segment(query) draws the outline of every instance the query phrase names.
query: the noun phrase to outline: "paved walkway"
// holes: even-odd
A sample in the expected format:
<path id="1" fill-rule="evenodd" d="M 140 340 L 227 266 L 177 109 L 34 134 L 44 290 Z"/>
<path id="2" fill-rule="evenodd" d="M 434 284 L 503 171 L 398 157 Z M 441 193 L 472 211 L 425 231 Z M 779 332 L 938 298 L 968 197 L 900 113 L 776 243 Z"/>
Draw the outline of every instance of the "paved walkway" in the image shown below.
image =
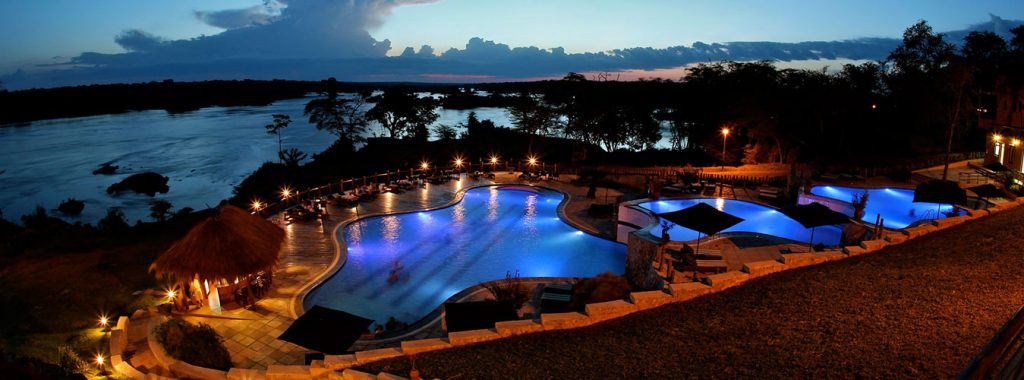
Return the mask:
<path id="1" fill-rule="evenodd" d="M 276 339 L 296 317 L 294 301 L 307 285 L 333 266 L 335 258 L 333 235 L 336 227 L 359 216 L 371 214 L 408 211 L 442 206 L 452 201 L 459 190 L 473 186 L 500 183 L 522 183 L 516 176 L 500 172 L 494 181 L 483 179 L 475 181 L 464 176 L 461 180 L 439 185 L 429 185 L 424 189 L 414 189 L 398 194 L 382 194 L 376 200 L 361 203 L 355 208 L 329 207 L 329 217 L 321 221 L 297 221 L 285 226 L 286 239 L 270 293 L 249 309 L 225 310 L 216 315 L 206 308 L 191 313 L 186 319 L 211 325 L 224 339 L 235 366 L 245 368 L 265 368 L 271 364 L 302 364 L 307 349 Z M 586 200 L 587 188 L 570 184 L 571 176 L 564 176 L 556 181 L 539 181 L 535 184 L 557 189 L 570 195 L 570 200 L 563 209 L 567 218 L 575 224 L 605 236 L 614 236 L 614 220 L 590 218 L 586 211 L 592 203 L 605 201 L 603 188 L 597 200 Z M 410 338 L 438 337 L 442 334 L 439 324 L 421 330 Z M 621 193 L 611 190 L 607 195 L 612 202 Z M 359 347 L 373 347 L 361 343 Z"/>

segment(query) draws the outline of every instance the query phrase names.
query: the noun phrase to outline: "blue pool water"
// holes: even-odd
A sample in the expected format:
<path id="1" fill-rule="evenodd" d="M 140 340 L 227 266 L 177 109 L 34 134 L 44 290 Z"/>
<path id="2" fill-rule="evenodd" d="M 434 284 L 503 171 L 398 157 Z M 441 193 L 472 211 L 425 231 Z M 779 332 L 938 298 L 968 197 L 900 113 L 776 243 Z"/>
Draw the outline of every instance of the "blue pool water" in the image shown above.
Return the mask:
<path id="1" fill-rule="evenodd" d="M 559 193 L 547 190 L 524 190 L 491 186 L 468 190 L 460 202 L 450 207 L 432 211 L 366 218 L 339 230 L 339 238 L 348 243 L 347 261 L 337 273 L 309 294 L 304 304 L 307 309 L 317 305 L 347 311 L 382 323 L 392 316 L 403 322 L 414 323 L 457 292 L 482 282 L 504 278 L 508 271 L 519 271 L 520 277 L 589 277 L 604 272 L 624 273 L 626 251 L 625 245 L 586 234 L 558 219 L 556 208 L 564 197 Z M 400 266 L 397 282 L 388 280 L 396 265 Z"/>
<path id="2" fill-rule="evenodd" d="M 775 209 L 755 203 L 738 200 L 718 198 L 695 198 L 693 199 L 676 199 L 660 200 L 641 203 L 638 205 L 655 213 L 662 213 L 680 210 L 694 205 L 698 203 L 705 203 L 715 207 L 719 210 L 744 219 L 745 220 L 721 232 L 743 232 L 770 235 L 800 242 L 809 242 L 811 235 L 811 229 L 805 227 Z M 841 237 L 841 228 L 836 226 L 824 226 L 815 228 L 813 244 L 821 243 L 827 245 L 839 245 Z M 696 231 L 676 225 L 669 230 L 669 234 L 672 240 L 684 241 L 695 240 L 699 236 Z M 661 230 L 659 226 L 651 231 L 655 234 L 659 235 Z"/>
<path id="3" fill-rule="evenodd" d="M 888 228 L 901 229 L 921 220 L 939 219 L 945 217 L 944 213 L 951 211 L 953 206 L 930 203 L 913 203 L 914 190 L 910 189 L 890 188 L 867 189 L 869 195 L 865 210 L 863 221 L 874 224 L 879 213 L 884 219 L 884 226 Z M 826 197 L 846 202 L 850 202 L 855 194 L 862 194 L 866 189 L 835 186 L 816 186 L 811 189 L 812 194 Z"/>

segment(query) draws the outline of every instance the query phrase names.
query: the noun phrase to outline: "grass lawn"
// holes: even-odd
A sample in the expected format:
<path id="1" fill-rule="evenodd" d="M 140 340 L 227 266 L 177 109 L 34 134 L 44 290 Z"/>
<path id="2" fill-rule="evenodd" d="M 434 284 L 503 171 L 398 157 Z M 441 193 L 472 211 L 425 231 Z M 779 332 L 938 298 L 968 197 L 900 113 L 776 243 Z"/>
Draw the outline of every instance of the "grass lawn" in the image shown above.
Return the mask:
<path id="1" fill-rule="evenodd" d="M 727 291 L 639 313 L 581 329 L 539 333 L 465 347 L 420 354 L 415 363 L 423 378 L 893 378 L 949 378 L 955 376 L 1024 302 L 1024 206 L 932 234 L 872 254 L 759 278 Z M 409 359 L 399 358 L 363 366 L 360 370 L 408 375 Z"/>

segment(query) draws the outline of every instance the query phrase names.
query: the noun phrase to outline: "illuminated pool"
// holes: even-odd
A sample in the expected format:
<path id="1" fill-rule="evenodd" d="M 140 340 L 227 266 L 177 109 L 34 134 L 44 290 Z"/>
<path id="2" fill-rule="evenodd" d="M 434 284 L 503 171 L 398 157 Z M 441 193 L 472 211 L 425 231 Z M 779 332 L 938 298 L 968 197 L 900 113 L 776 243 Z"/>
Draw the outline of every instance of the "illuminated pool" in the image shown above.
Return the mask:
<path id="1" fill-rule="evenodd" d="M 743 232 L 775 236 L 803 243 L 810 241 L 811 229 L 807 228 L 773 208 L 758 204 L 739 200 L 716 198 L 694 198 L 692 199 L 671 199 L 646 202 L 637 205 L 656 213 L 662 213 L 680 210 L 694 205 L 698 203 L 705 203 L 715 207 L 719 210 L 744 219 L 745 220 L 721 232 Z M 821 243 L 827 245 L 839 245 L 842 231 L 838 226 L 822 226 L 814 230 L 814 244 Z M 686 241 L 698 239 L 698 232 L 676 225 L 669 230 L 669 234 L 672 240 Z M 651 232 L 659 236 L 661 231 L 659 226 Z"/>
<path id="2" fill-rule="evenodd" d="M 867 190 L 869 195 L 863 219 L 866 223 L 874 224 L 879 213 L 884 219 L 884 226 L 888 228 L 901 229 L 922 220 L 928 220 L 944 218 L 946 212 L 952 211 L 952 206 L 933 203 L 913 203 L 914 190 L 897 188 L 876 188 Z M 811 190 L 812 194 L 846 202 L 850 202 L 855 194 L 862 194 L 866 189 L 835 186 L 814 186 Z"/>
<path id="3" fill-rule="evenodd" d="M 340 270 L 308 295 L 304 302 L 305 309 L 318 305 L 342 310 L 383 323 L 392 316 L 403 322 L 414 323 L 459 291 L 482 282 L 504 278 L 507 272 L 519 272 L 521 277 L 589 277 L 604 272 L 624 273 L 626 251 L 625 245 L 586 234 L 559 219 L 556 210 L 564 195 L 551 190 L 507 188 L 492 186 L 468 190 L 461 201 L 451 207 L 430 211 L 367 218 L 339 229 L 339 240 L 343 238 L 348 247 L 347 260 Z"/>

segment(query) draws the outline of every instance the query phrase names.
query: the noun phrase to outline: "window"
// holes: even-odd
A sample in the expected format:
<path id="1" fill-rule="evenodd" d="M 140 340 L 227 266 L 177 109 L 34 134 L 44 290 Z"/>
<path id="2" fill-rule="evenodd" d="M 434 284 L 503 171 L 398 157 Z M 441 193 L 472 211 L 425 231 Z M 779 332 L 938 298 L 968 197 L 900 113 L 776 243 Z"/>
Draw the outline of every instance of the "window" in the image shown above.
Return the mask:
<path id="1" fill-rule="evenodd" d="M 994 146 L 993 153 L 994 155 L 997 159 L 1001 165 L 1004 161 L 1002 151 L 1003 153 L 1003 143 L 1001 142 L 994 142 Z"/>

